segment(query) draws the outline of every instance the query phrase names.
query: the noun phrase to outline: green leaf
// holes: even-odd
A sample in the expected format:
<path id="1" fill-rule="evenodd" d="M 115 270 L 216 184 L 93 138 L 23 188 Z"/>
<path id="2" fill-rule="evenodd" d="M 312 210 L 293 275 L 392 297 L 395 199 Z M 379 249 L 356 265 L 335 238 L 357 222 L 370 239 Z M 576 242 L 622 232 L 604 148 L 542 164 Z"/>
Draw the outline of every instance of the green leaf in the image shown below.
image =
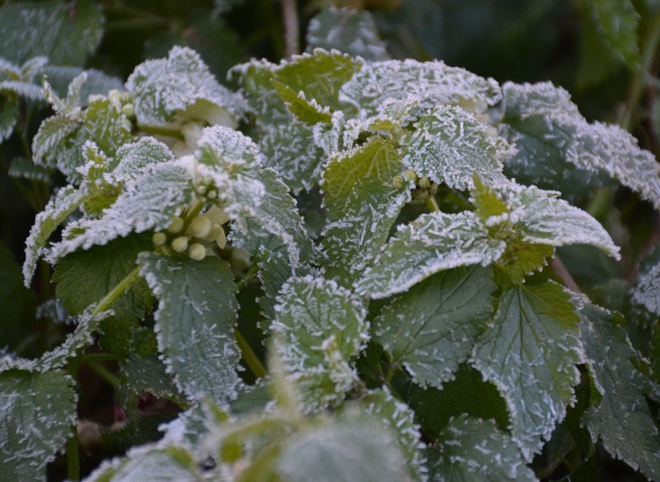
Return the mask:
<path id="1" fill-rule="evenodd" d="M 285 103 L 290 112 L 298 119 L 308 124 L 313 125 L 320 122 L 327 123 L 331 122 L 332 117 L 327 107 L 322 107 L 313 99 L 307 100 L 303 91 L 298 94 L 289 87 L 273 78 L 271 83 L 281 98 Z"/>
<path id="2" fill-rule="evenodd" d="M 12 93 L 10 94 L 0 93 L 0 142 L 2 142 L 10 137 L 13 131 L 19 112 L 19 105 L 18 96 Z"/>
<path id="3" fill-rule="evenodd" d="M 277 335 L 275 343 L 285 371 L 300 389 L 306 411 L 314 412 L 341 401 L 357 380 L 357 374 L 350 362 L 352 357 L 357 355 L 368 338 L 368 325 L 365 320 L 366 311 L 362 303 L 347 290 L 338 286 L 334 281 L 308 276 L 289 280 L 282 288 L 275 311 L 276 317 L 271 326 L 273 333 Z"/>
<path id="4" fill-rule="evenodd" d="M 236 371 L 241 356 L 233 334 L 237 316 L 236 287 L 227 263 L 216 257 L 208 256 L 199 262 L 186 257 L 177 258 L 146 253 L 140 256 L 141 273 L 159 300 L 159 305 L 155 315 L 157 336 L 159 349 L 163 354 L 168 371 L 174 374 L 177 385 L 192 400 L 207 396 L 220 404 L 236 398 L 239 381 Z"/>
<path id="5" fill-rule="evenodd" d="M 38 56 L 47 56 L 51 64 L 60 65 L 82 65 L 86 59 L 96 48 L 101 39 L 104 19 L 99 5 L 89 0 L 81 0 L 73 4 L 56 0 L 41 2 L 29 2 L 7 3 L 0 8 L 0 56 L 20 65 L 32 58 Z"/>
<path id="6" fill-rule="evenodd" d="M 377 178 L 383 185 L 392 186 L 393 178 L 404 170 L 399 154 L 393 143 L 375 135 L 364 144 L 349 151 L 343 153 L 331 160 L 324 173 L 324 179 L 322 187 L 325 193 L 324 202 L 328 209 L 340 212 L 347 203 L 356 184 L 364 178 Z"/>
<path id="7" fill-rule="evenodd" d="M 497 260 L 506 249 L 505 242 L 489 238 L 487 230 L 473 212 L 463 212 L 456 214 L 447 214 L 440 212 L 420 215 L 413 223 L 399 226 L 395 235 L 384 247 L 380 256 L 373 266 L 365 270 L 364 275 L 356 284 L 357 291 L 372 298 L 382 298 L 405 291 L 417 283 L 440 271 L 462 266 L 479 264 L 486 266 Z"/>
<path id="8" fill-rule="evenodd" d="M 97 95 L 107 96 L 111 90 L 116 90 L 120 91 L 124 90 L 124 83 L 120 78 L 112 76 L 95 69 L 84 69 L 76 67 L 53 65 L 45 65 L 44 72 L 52 89 L 61 97 L 66 95 L 68 86 L 77 77 L 84 73 L 86 78 L 85 82 L 80 89 L 78 102 L 81 107 L 88 107 L 90 96 Z"/>
<path id="9" fill-rule="evenodd" d="M 459 105 L 480 115 L 489 105 L 495 105 L 501 98 L 501 92 L 498 84 L 492 79 L 485 79 L 461 68 L 447 66 L 442 61 L 422 62 L 411 60 L 397 61 L 393 60 L 366 64 L 341 88 L 340 99 L 359 110 L 365 111 L 367 115 L 376 115 L 382 107 L 393 100 L 400 101 L 410 101 L 411 98 L 420 101 L 430 101 L 432 105 L 443 104 Z"/>
<path id="10" fill-rule="evenodd" d="M 365 406 L 365 412 L 373 417 L 390 430 L 396 437 L 399 444 L 399 448 L 405 459 L 408 469 L 414 480 L 425 480 L 426 473 L 425 460 L 423 452 L 425 445 L 421 442 L 419 426 L 414 422 L 415 414 L 408 405 L 394 398 L 390 392 L 385 389 L 381 389 L 370 393 L 363 398 L 362 402 Z"/>
<path id="11" fill-rule="evenodd" d="M 401 140 L 402 150 L 402 162 L 420 177 L 426 177 L 437 183 L 446 183 L 449 187 L 460 190 L 464 190 L 473 187 L 473 175 L 478 174 L 488 185 L 506 181 L 502 173 L 504 161 L 516 152 L 504 139 L 491 136 L 486 125 L 478 120 L 475 116 L 458 107 L 452 106 L 440 106 L 420 118 L 415 125 L 415 130 L 406 134 Z"/>
<path id="12" fill-rule="evenodd" d="M 9 481 L 14 480 L 46 481 L 46 465 L 55 458 L 56 453 L 64 448 L 64 444 L 71 434 L 71 428 L 76 422 L 76 397 L 74 381 L 62 371 L 55 371 L 44 373 L 32 373 L 22 370 L 11 370 L 0 373 L 0 405 L 3 415 L 0 419 L 0 479 Z"/>
<path id="13" fill-rule="evenodd" d="M 172 120 L 178 113 L 181 118 L 205 120 L 212 124 L 219 124 L 234 127 L 245 109 L 241 98 L 219 84 L 199 55 L 189 48 L 174 46 L 166 59 L 148 60 L 137 66 L 127 80 L 126 88 L 132 95 L 137 119 L 140 124 L 163 124 Z"/>
<path id="14" fill-rule="evenodd" d="M 293 482 L 307 482 L 311 480 L 318 482 L 403 482 L 408 480 L 404 461 L 398 449 L 396 440 L 386 429 L 369 417 L 353 416 L 339 421 L 297 434 L 283 447 L 277 462 L 277 472 L 281 480 Z"/>
<path id="15" fill-rule="evenodd" d="M 484 380 L 493 382 L 497 386 L 506 402 L 510 413 L 512 436 L 527 460 L 543 446 L 542 438 L 548 439 L 557 423 L 565 417 L 567 405 L 575 403 L 573 387 L 580 379 L 576 365 L 585 361 L 585 356 L 580 337 L 579 319 L 569 296 L 560 285 L 549 282 L 539 286 L 516 286 L 504 292 L 500 297 L 499 308 L 491 325 L 478 341 L 473 354 L 472 364 L 482 373 Z"/>
<path id="16" fill-rule="evenodd" d="M 201 482 L 206 479 L 199 472 L 198 466 L 194 456 L 187 448 L 176 446 L 147 446 L 130 452 L 126 458 L 103 462 L 96 470 L 85 479 L 88 482 L 107 482 L 125 480 L 157 480 L 163 482 Z"/>
<path id="17" fill-rule="evenodd" d="M 13 158 L 9 167 L 8 174 L 12 178 L 29 180 L 32 181 L 37 181 L 48 184 L 51 183 L 52 170 L 41 166 L 37 166 L 23 157 L 16 157 Z"/>
<path id="18" fill-rule="evenodd" d="M 310 20 L 306 36 L 307 46 L 307 52 L 311 52 L 318 48 L 325 49 L 326 51 L 337 50 L 355 57 L 360 57 L 368 61 L 378 61 L 387 60 L 391 57 L 387 53 L 385 44 L 380 38 L 374 17 L 369 11 L 345 8 L 331 7 L 323 10 Z"/>
<path id="19" fill-rule="evenodd" d="M 632 301 L 637 304 L 642 305 L 650 312 L 660 316 L 660 262 L 641 274 L 635 287 L 632 293 Z"/>
<path id="20" fill-rule="evenodd" d="M 42 212 L 37 214 L 34 224 L 26 241 L 25 260 L 22 268 L 25 286 L 29 288 L 38 259 L 50 236 L 55 230 L 66 218 L 70 214 L 83 204 L 86 199 L 85 194 L 71 186 L 67 186 L 66 188 L 62 188 L 49 202 Z"/>
<path id="21" fill-rule="evenodd" d="M 367 177 L 356 182 L 347 198 L 342 200 L 343 206 L 335 205 L 331 208 L 328 204 L 328 218 L 324 233 L 323 247 L 332 264 L 356 276 L 372 263 L 387 239 L 401 209 L 411 199 L 409 185 L 399 187 L 385 184 L 379 179 L 374 177 Z"/>
<path id="22" fill-rule="evenodd" d="M 637 141 L 633 136 L 617 126 L 597 122 L 589 124 L 571 101 L 568 92 L 549 83 L 528 84 L 518 85 L 508 82 L 504 87 L 505 116 L 499 132 L 518 148 L 518 154 L 510 160 L 516 166 L 512 173 L 525 172 L 529 166 L 533 173 L 538 163 L 556 171 L 557 176 L 564 176 L 562 161 L 580 169 L 575 178 L 585 180 L 579 185 L 586 186 L 590 178 L 603 172 L 639 194 L 644 199 L 654 204 L 660 210 L 660 167 L 651 153 L 639 148 Z M 524 181 L 535 182 L 535 177 Z M 561 186 L 549 186 L 556 189 Z"/>
<path id="23" fill-rule="evenodd" d="M 182 402 L 184 398 L 179 391 L 170 375 L 166 373 L 166 366 L 154 355 L 142 357 L 135 355 L 130 355 L 121 366 L 123 389 L 127 392 L 136 395 L 141 395 L 145 392 L 151 393 L 154 396 Z"/>
<path id="24" fill-rule="evenodd" d="M 581 312 L 584 318 L 581 328 L 587 356 L 587 365 L 592 382 L 592 388 L 600 393 L 583 418 L 595 443 L 599 438 L 608 452 L 614 457 L 622 460 L 651 479 L 660 479 L 660 436 L 654 416 L 650 410 L 644 395 L 651 390 L 650 380 L 637 370 L 633 362 L 640 358 L 631 345 L 624 330 L 614 322 L 609 312 L 589 304 Z"/>
<path id="25" fill-rule="evenodd" d="M 492 279 L 492 270 L 478 266 L 468 266 L 445 271 L 428 278 L 394 299 L 373 322 L 375 338 L 392 356 L 393 364 L 403 364 L 416 382 L 423 386 L 429 385 L 441 388 L 444 382 L 452 380 L 460 364 L 468 360 L 478 336 L 483 332 L 492 313 L 494 300 L 491 296 L 496 287 Z"/>
<path id="26" fill-rule="evenodd" d="M 56 294 L 70 315 L 80 315 L 87 307 L 99 301 L 135 268 L 138 253 L 154 249 L 150 236 L 140 235 L 129 235 L 128 237 L 115 239 L 104 246 L 94 246 L 87 250 L 71 253 L 60 260 L 53 273 L 53 281 L 57 283 Z M 151 292 L 143 279 L 139 279 L 111 306 L 116 318 L 122 319 L 127 318 L 131 320 L 142 319 L 150 312 L 153 304 Z"/>
<path id="27" fill-rule="evenodd" d="M 463 415 L 452 418 L 438 439 L 439 451 L 433 451 L 429 469 L 430 473 L 429 480 L 433 482 L 465 482 L 477 480 L 486 480 L 494 482 L 516 481 L 521 482 L 537 481 L 533 471 L 525 465 L 525 461 L 515 443 L 510 436 L 499 431 L 492 420 L 483 420 Z"/>
<path id="28" fill-rule="evenodd" d="M 124 187 L 124 191 L 110 208 L 106 209 L 100 217 L 95 219 L 87 217 L 68 224 L 63 233 L 63 241 L 53 244 L 48 255 L 48 260 L 53 263 L 64 256 L 78 249 L 88 249 L 96 245 L 103 245 L 117 238 L 127 236 L 132 232 L 139 233 L 152 230 L 164 230 L 170 225 L 172 216 L 178 215 L 184 207 L 192 202 L 194 196 L 189 173 L 184 163 L 178 162 L 155 164 L 146 169 L 135 181 Z"/>
<path id="29" fill-rule="evenodd" d="M 605 39 L 611 50 L 632 67 L 636 67 L 639 61 L 638 38 L 638 28 L 640 17 L 633 4 L 630 0 L 582 0 L 591 14 L 592 20 L 595 24 L 600 35 Z"/>
<path id="30" fill-rule="evenodd" d="M 142 137 L 135 142 L 124 144 L 116 151 L 116 155 L 109 163 L 108 168 L 111 172 L 112 184 L 117 185 L 128 181 L 132 181 L 140 175 L 149 165 L 174 161 L 174 156 L 171 150 L 164 144 L 151 137 Z"/>

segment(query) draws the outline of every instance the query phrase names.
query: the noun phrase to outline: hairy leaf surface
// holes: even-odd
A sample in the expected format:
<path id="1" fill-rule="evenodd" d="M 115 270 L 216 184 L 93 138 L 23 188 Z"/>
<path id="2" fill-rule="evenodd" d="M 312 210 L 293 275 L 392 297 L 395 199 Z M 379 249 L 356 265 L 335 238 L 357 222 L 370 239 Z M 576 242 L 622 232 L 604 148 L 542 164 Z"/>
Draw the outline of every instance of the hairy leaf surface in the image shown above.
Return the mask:
<path id="1" fill-rule="evenodd" d="M 441 389 L 443 383 L 453 379 L 460 364 L 468 360 L 477 338 L 485 329 L 493 308 L 494 300 L 491 295 L 496 287 L 492 279 L 492 270 L 477 265 L 444 271 L 428 278 L 394 299 L 374 321 L 375 338 L 392 356 L 393 363 L 403 363 L 416 382 L 423 386 L 430 385 Z"/>
<path id="2" fill-rule="evenodd" d="M 512 435 L 527 460 L 543 446 L 542 438 L 548 439 L 556 424 L 566 416 L 566 405 L 574 403 L 573 386 L 579 382 L 579 373 L 575 365 L 585 361 L 584 349 L 580 340 L 579 320 L 569 296 L 559 284 L 547 283 L 539 286 L 518 286 L 505 291 L 500 298 L 499 308 L 491 325 L 478 341 L 474 351 L 472 363 L 483 374 L 485 381 L 493 381 L 506 401 L 510 414 Z"/>

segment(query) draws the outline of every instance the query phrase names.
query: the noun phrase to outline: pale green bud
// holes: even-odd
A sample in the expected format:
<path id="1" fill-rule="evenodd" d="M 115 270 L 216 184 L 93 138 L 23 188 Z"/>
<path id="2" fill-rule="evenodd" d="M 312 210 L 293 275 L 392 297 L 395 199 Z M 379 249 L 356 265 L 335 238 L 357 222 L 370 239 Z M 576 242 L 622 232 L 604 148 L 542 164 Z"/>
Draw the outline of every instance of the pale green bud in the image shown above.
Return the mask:
<path id="1" fill-rule="evenodd" d="M 419 179 L 418 184 L 420 188 L 425 189 L 429 188 L 431 184 L 429 178 L 427 177 L 421 177 L 423 178 Z"/>
<path id="2" fill-rule="evenodd" d="M 198 243 L 193 243 L 188 249 L 188 253 L 191 259 L 199 261 L 203 260 L 206 256 L 206 248 L 202 244 Z"/>
<path id="3" fill-rule="evenodd" d="M 417 174 L 412 170 L 408 169 L 405 173 L 406 178 L 411 181 L 417 181 Z"/>
<path id="4" fill-rule="evenodd" d="M 221 230 L 218 236 L 215 241 L 218 248 L 223 249 L 226 245 L 227 242 L 224 230 Z"/>
<path id="5" fill-rule="evenodd" d="M 134 105 L 131 103 L 127 103 L 122 106 L 122 113 L 127 117 L 130 119 L 134 119 L 135 117 L 135 112 Z"/>
<path id="6" fill-rule="evenodd" d="M 392 181 L 392 185 L 396 188 L 402 188 L 404 185 L 404 181 L 402 177 L 398 175 L 396 177 L 395 175 Z"/>
<path id="7" fill-rule="evenodd" d="M 188 248 L 188 244 L 189 240 L 186 236 L 180 236 L 175 239 L 172 242 L 171 246 L 174 251 L 179 253 L 183 252 Z"/>
<path id="8" fill-rule="evenodd" d="M 221 232 L 224 233 L 223 228 L 217 223 L 213 223 L 211 227 L 211 229 L 208 235 L 203 238 L 205 241 L 212 242 L 214 241 L 220 236 Z"/>
<path id="9" fill-rule="evenodd" d="M 212 222 L 221 225 L 229 221 L 229 217 L 224 210 L 214 205 L 204 213 L 204 216 L 209 218 Z"/>
<path id="10" fill-rule="evenodd" d="M 207 193 L 207 195 L 208 199 L 212 200 L 216 199 L 218 195 L 217 191 L 213 190 L 212 190 Z"/>
<path id="11" fill-rule="evenodd" d="M 121 125 L 125 128 L 124 129 L 130 132 L 133 128 L 132 122 L 129 120 L 125 118 L 122 118 L 120 121 Z"/>
<path id="12" fill-rule="evenodd" d="M 187 233 L 192 236 L 198 238 L 203 238 L 207 236 L 211 231 L 212 225 L 211 221 L 208 217 L 202 216 L 198 216 L 193 220 L 188 228 Z"/>
<path id="13" fill-rule="evenodd" d="M 153 242 L 155 246 L 159 247 L 164 245 L 167 241 L 167 236 L 165 233 L 161 232 L 157 232 L 153 234 L 152 239 Z"/>
<path id="14" fill-rule="evenodd" d="M 173 234 L 177 234 L 178 233 L 183 229 L 184 223 L 183 219 L 179 217 L 172 217 L 172 221 L 170 225 L 167 230 L 169 232 Z"/>

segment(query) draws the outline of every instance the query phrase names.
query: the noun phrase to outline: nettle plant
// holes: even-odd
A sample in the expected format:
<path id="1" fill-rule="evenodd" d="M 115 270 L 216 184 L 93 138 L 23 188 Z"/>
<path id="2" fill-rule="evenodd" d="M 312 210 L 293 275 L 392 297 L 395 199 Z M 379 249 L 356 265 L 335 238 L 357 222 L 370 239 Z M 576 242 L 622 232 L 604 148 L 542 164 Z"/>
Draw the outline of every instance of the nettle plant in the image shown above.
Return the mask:
<path id="1" fill-rule="evenodd" d="M 95 344 L 120 366 L 116 399 L 129 415 L 123 426 L 93 429 L 99 441 L 130 429 L 139 396 L 146 392 L 173 402 L 181 408 L 159 441 L 134 447 L 124 456 L 103 462 L 86 480 L 387 481 L 420 480 L 539 480 L 564 463 L 569 471 L 589 471 L 600 447 L 649 478 L 660 479 L 660 435 L 648 399 L 658 402 L 658 370 L 631 345 L 620 314 L 595 305 L 586 295 L 566 288 L 550 265 L 559 246 L 587 244 L 619 260 L 619 248 L 597 220 L 568 201 L 592 187 L 620 183 L 660 209 L 660 179 L 657 162 L 628 133 L 615 126 L 585 121 L 565 90 L 548 83 L 503 85 L 441 62 L 373 61 L 321 49 L 275 64 L 259 60 L 235 67 L 229 75 L 241 85 L 238 93 L 221 86 L 193 50 L 175 46 L 166 58 L 139 64 L 122 89 L 94 96 L 81 108 L 84 73 L 72 80 L 66 98 L 59 98 L 45 80 L 43 92 L 56 114 L 43 122 L 32 144 L 35 162 L 61 170 L 68 182 L 38 215 L 28 239 L 23 273 L 28 286 L 40 258 L 52 265 L 57 297 L 77 325 L 62 345 L 36 359 L 0 358 L 0 447 L 2 480 L 44 479 L 46 466 L 66 445 L 71 477 L 75 477 L 82 423 L 76 419 L 76 377 L 86 349 Z M 660 313 L 660 256 L 656 252 L 644 265 L 631 297 L 651 325 Z M 261 337 L 248 341 L 241 327 L 259 325 Z"/>

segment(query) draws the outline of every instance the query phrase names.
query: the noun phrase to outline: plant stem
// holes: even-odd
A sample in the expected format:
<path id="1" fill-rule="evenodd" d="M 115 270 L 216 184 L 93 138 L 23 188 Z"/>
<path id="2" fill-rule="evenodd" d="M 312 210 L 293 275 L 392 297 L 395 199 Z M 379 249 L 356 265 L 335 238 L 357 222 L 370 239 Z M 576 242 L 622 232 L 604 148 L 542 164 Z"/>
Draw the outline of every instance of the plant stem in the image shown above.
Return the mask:
<path id="1" fill-rule="evenodd" d="M 244 288 L 255 275 L 258 270 L 258 265 L 255 261 L 243 277 L 238 281 L 237 286 L 237 290 L 239 291 Z"/>
<path id="2" fill-rule="evenodd" d="M 427 206 L 429 210 L 433 212 L 437 212 L 440 211 L 439 205 L 437 203 L 433 194 L 429 193 L 425 200 Z"/>
<path id="3" fill-rule="evenodd" d="M 577 293 L 583 293 L 563 263 L 559 257 L 556 254 L 551 263 L 551 265 L 554 271 L 561 280 L 564 285 L 571 290 Z"/>
<path id="4" fill-rule="evenodd" d="M 285 57 L 289 58 L 300 53 L 299 40 L 299 28 L 296 0 L 282 0 L 282 12 L 284 28 L 285 52 Z"/>
<path id="5" fill-rule="evenodd" d="M 241 332 L 236 328 L 234 332 L 236 339 L 243 356 L 243 358 L 246 364 L 257 378 L 261 378 L 266 377 L 267 373 L 263 365 L 249 345 L 247 341 L 243 336 Z"/>
<path id="6" fill-rule="evenodd" d="M 639 67 L 636 69 L 634 78 L 631 85 L 628 98 L 620 116 L 619 125 L 624 129 L 628 131 L 630 130 L 633 111 L 638 104 L 651 69 L 660 37 L 660 9 L 658 9 L 651 21 L 648 33 L 641 46 L 641 57 Z"/>
<path id="7" fill-rule="evenodd" d="M 116 389 L 120 384 L 120 380 L 115 375 L 102 365 L 94 361 L 88 359 L 86 361 L 89 368 L 93 371 L 103 380 L 111 386 Z"/>
<path id="8" fill-rule="evenodd" d="M 139 272 L 141 265 L 139 265 L 119 282 L 98 304 L 91 314 L 94 315 L 98 314 L 109 309 L 114 302 L 139 278 Z"/>

